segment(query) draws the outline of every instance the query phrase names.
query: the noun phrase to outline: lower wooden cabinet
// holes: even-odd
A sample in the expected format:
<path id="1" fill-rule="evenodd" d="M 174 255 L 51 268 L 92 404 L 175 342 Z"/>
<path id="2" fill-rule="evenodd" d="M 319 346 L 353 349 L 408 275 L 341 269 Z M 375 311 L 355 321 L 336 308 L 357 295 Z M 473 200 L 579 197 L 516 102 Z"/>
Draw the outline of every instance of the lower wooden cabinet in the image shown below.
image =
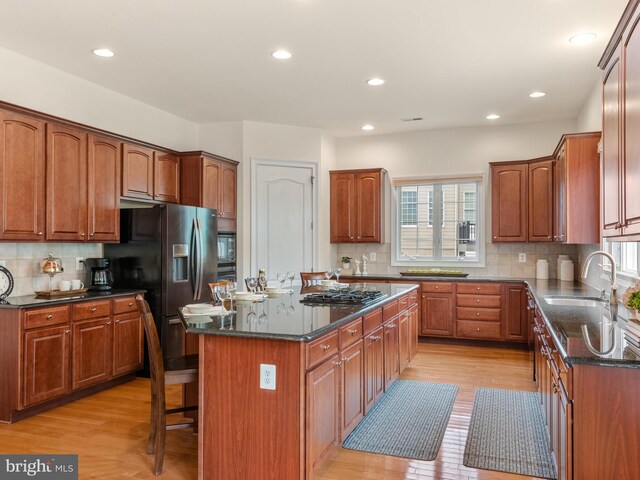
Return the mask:
<path id="1" fill-rule="evenodd" d="M 404 370 L 411 360 L 410 353 L 410 345 L 411 341 L 410 334 L 410 315 L 408 310 L 400 313 L 398 320 L 398 343 L 399 347 L 398 351 L 399 361 L 399 370 L 400 372 Z"/>
<path id="2" fill-rule="evenodd" d="M 515 285 L 505 284 L 505 292 L 504 327 L 504 336 L 505 340 L 522 341 L 527 341 L 528 337 L 528 332 L 527 317 L 528 319 L 526 288 L 524 285 Z"/>
<path id="3" fill-rule="evenodd" d="M 364 417 L 364 342 L 361 340 L 341 353 L 342 359 L 342 375 L 341 428 L 341 441 L 344 441 Z"/>
<path id="4" fill-rule="evenodd" d="M 105 381 L 112 377 L 113 368 L 112 355 L 113 357 L 112 321 L 110 317 L 74 322 L 72 330 L 72 369 L 73 375 L 72 388 L 77 389 Z"/>
<path id="5" fill-rule="evenodd" d="M 383 325 L 384 337 L 384 366 L 385 376 L 384 380 L 385 388 L 385 393 L 393 383 L 399 378 L 400 372 L 399 349 L 399 328 L 398 330 L 399 321 L 398 317 L 395 317 Z"/>
<path id="6" fill-rule="evenodd" d="M 115 316 L 113 320 L 113 375 L 119 375 L 137 371 L 143 367 L 143 343 L 144 337 L 142 321 L 138 313 L 134 312 Z"/>
<path id="7" fill-rule="evenodd" d="M 372 408 L 377 401 L 384 393 L 384 348 L 383 327 L 379 327 L 364 338 L 364 359 L 365 363 L 364 386 L 364 409 L 365 415 Z"/>
<path id="8" fill-rule="evenodd" d="M 421 334 L 433 336 L 453 336 L 453 316 L 454 312 L 453 301 L 453 295 L 446 293 L 423 293 L 422 298 L 422 315 Z"/>
<path id="9" fill-rule="evenodd" d="M 416 356 L 418 347 L 419 325 L 419 310 L 418 305 L 414 303 L 409 309 L 409 363 Z"/>

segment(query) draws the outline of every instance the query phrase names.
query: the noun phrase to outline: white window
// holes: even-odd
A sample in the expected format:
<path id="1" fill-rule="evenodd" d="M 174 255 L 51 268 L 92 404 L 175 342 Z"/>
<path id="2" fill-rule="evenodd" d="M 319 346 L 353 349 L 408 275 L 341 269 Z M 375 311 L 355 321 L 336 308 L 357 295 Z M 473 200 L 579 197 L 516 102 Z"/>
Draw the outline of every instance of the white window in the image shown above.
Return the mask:
<path id="1" fill-rule="evenodd" d="M 611 242 L 604 240 L 603 245 L 603 249 L 609 252 L 615 258 L 618 269 L 619 284 L 625 286 L 640 279 L 640 243 L 632 242 Z M 609 271 L 608 262 L 605 262 L 605 270 Z"/>
<path id="2" fill-rule="evenodd" d="M 481 212 L 482 208 L 478 200 L 482 198 L 482 177 L 466 178 L 458 180 L 423 180 L 412 182 L 408 180 L 398 180 L 399 184 L 395 184 L 397 205 L 394 209 L 392 247 L 394 252 L 393 265 L 424 265 L 439 266 L 469 264 L 467 266 L 483 266 L 483 249 Z"/>

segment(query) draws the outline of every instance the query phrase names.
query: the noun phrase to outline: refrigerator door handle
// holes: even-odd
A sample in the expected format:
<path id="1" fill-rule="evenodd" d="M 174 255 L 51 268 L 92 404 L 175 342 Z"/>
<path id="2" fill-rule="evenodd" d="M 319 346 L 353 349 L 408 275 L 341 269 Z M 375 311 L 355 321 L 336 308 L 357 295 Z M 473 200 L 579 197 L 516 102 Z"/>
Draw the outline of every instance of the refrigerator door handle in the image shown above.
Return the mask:
<path id="1" fill-rule="evenodd" d="M 199 292 L 198 285 L 198 277 L 197 272 L 198 268 L 197 251 L 197 240 L 198 236 L 197 225 L 197 221 L 195 217 L 193 220 L 191 235 L 191 243 L 192 247 L 191 258 L 191 273 L 190 278 L 193 291 L 193 302 L 197 301 L 198 293 Z"/>
<path id="2" fill-rule="evenodd" d="M 203 287 L 204 271 L 204 257 L 202 245 L 203 245 L 202 232 L 201 223 L 200 225 L 200 220 L 196 218 L 197 225 L 198 229 L 198 241 L 199 239 L 198 256 L 199 265 L 198 274 L 198 298 L 200 301 L 201 297 L 200 293 Z"/>

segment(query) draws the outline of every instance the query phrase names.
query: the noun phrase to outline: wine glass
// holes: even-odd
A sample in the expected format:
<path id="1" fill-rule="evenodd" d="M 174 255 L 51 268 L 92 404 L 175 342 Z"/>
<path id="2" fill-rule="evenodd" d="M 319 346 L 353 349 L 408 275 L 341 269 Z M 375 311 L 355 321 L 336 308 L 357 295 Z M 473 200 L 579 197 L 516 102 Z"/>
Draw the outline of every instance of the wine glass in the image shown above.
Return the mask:
<path id="1" fill-rule="evenodd" d="M 290 289 L 292 289 L 292 285 L 293 281 L 295 278 L 295 272 L 289 271 L 288 271 L 286 275 L 288 280 L 290 281 Z"/>
<path id="2" fill-rule="evenodd" d="M 247 286 L 250 291 L 254 293 L 256 292 L 256 288 L 258 284 L 258 281 L 256 277 L 251 277 L 247 278 Z"/>
<path id="3" fill-rule="evenodd" d="M 225 298 L 229 300 L 230 304 L 230 306 L 229 310 L 232 311 L 233 309 L 233 297 L 237 288 L 237 283 L 233 281 L 228 281 L 226 285 L 226 289 L 224 290 Z"/>
<path id="4" fill-rule="evenodd" d="M 279 283 L 280 281 L 280 288 L 283 289 L 284 287 L 284 282 L 285 282 L 287 277 L 285 273 L 277 273 L 276 277 L 278 281 Z"/>
<path id="5" fill-rule="evenodd" d="M 332 269 L 327 269 L 329 270 L 325 271 L 325 276 L 327 280 L 330 280 L 331 278 L 334 274 L 334 270 Z"/>
<path id="6" fill-rule="evenodd" d="M 258 317 L 258 323 L 259 325 L 263 325 L 267 323 L 268 319 L 268 317 L 266 313 L 265 312 L 265 305 L 263 302 L 262 307 L 262 312 Z"/>
<path id="7" fill-rule="evenodd" d="M 249 324 L 255 324 L 257 321 L 257 316 L 254 310 L 254 304 L 252 303 L 251 305 L 249 314 L 247 316 L 247 320 Z"/>
<path id="8" fill-rule="evenodd" d="M 295 308 L 293 305 L 293 296 L 294 295 L 290 294 L 290 304 L 287 308 L 286 315 L 288 316 L 294 313 L 295 309 Z"/>
<path id="9" fill-rule="evenodd" d="M 336 278 L 338 284 L 339 282 L 339 277 L 342 271 L 342 269 L 338 267 L 334 269 L 334 271 Z"/>
<path id="10" fill-rule="evenodd" d="M 268 283 L 268 281 L 265 274 L 260 274 L 258 278 L 258 282 L 262 289 L 263 292 L 266 288 Z"/>

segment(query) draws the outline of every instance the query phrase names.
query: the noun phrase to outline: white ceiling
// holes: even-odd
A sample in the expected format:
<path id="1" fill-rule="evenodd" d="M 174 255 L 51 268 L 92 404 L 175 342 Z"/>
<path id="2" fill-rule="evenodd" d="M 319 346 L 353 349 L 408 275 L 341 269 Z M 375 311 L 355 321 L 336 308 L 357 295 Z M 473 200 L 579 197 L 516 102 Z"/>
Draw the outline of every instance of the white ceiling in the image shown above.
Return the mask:
<path id="1" fill-rule="evenodd" d="M 625 6 L 627 0 L 54 0 L 0 0 L 0 46 L 4 47 L 198 123 L 237 120 L 250 120 L 322 128 L 337 136 L 361 135 L 360 126 L 367 122 L 377 126 L 372 134 L 418 129 L 487 125 L 486 114 L 496 112 L 501 114 L 500 124 L 575 118 L 600 75 L 596 65 Z M 597 41 L 578 48 L 567 41 L 572 34 L 588 31 L 598 33 Z M 275 61 L 269 54 L 280 47 L 290 50 L 295 57 L 287 61 Z M 101 59 L 91 54 L 92 48 L 109 47 L 117 53 L 112 59 Z M 388 82 L 380 87 L 368 87 L 364 81 L 373 76 L 380 76 Z M 533 90 L 544 90 L 548 96 L 534 101 L 527 96 Z M 424 121 L 407 124 L 399 120 L 408 117 L 423 117 Z"/>

